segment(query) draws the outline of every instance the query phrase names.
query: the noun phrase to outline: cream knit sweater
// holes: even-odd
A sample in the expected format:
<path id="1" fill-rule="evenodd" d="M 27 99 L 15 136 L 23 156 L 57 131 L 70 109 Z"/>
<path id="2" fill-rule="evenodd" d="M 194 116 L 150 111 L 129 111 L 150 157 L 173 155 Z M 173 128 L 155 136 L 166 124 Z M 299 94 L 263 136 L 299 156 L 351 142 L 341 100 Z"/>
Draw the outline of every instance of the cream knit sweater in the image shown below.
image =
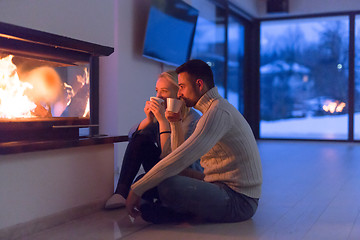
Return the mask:
<path id="1" fill-rule="evenodd" d="M 209 182 L 223 182 L 235 191 L 246 195 L 253 198 L 260 198 L 262 181 L 262 170 L 260 157 L 255 139 L 251 130 L 248 124 L 242 115 L 226 100 L 221 97 L 216 87 L 211 89 L 199 99 L 195 107 L 204 114 L 200 119 L 193 134 L 182 144 L 156 165 L 140 180 L 131 186 L 132 190 L 140 196 L 146 191 L 156 186 L 162 181 L 167 178 L 178 174 L 188 166 L 201 157 L 201 164 L 204 169 L 205 176 L 204 181 Z"/>

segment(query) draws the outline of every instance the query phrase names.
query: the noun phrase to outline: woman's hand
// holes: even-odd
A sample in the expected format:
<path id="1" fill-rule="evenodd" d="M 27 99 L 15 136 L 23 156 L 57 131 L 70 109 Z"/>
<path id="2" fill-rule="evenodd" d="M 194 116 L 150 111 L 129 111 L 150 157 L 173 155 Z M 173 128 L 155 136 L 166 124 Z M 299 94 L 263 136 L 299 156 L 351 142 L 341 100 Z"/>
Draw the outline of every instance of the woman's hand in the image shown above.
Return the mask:
<path id="1" fill-rule="evenodd" d="M 144 106 L 144 111 L 149 121 L 152 122 L 154 118 L 154 114 L 152 113 L 150 109 L 150 105 L 151 101 L 146 101 L 145 108 Z"/>
<path id="2" fill-rule="evenodd" d="M 154 116 L 150 109 L 149 102 L 151 101 L 147 101 L 144 108 L 144 111 L 146 115 L 146 118 L 142 120 L 138 127 L 138 130 L 141 130 L 145 128 L 154 121 Z"/>
<path id="3" fill-rule="evenodd" d="M 165 109 L 164 104 L 161 104 L 156 101 L 149 101 L 149 105 L 148 105 L 150 110 L 158 121 L 159 122 L 166 120 L 165 115 Z"/>

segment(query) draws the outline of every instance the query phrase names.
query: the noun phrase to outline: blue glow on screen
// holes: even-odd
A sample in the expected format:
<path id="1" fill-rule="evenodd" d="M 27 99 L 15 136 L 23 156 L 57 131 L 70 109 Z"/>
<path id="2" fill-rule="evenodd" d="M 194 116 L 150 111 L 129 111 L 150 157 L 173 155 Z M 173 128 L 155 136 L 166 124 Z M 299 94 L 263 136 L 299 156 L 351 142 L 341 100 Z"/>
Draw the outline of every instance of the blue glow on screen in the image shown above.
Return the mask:
<path id="1" fill-rule="evenodd" d="M 194 18 L 194 11 L 186 12 L 191 16 L 181 16 L 185 18 L 191 18 L 188 20 L 180 19 L 153 6 L 150 9 L 144 45 L 143 55 L 150 58 L 172 65 L 180 65 L 189 59 L 189 57 L 195 29 L 197 16 L 197 10 Z"/>

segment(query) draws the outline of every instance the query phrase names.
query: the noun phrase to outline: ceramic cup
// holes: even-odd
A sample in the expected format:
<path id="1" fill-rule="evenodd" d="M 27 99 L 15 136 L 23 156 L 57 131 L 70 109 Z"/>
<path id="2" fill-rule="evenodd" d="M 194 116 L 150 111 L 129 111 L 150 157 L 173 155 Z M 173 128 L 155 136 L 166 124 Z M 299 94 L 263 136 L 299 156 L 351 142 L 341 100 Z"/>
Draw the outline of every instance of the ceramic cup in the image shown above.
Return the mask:
<path id="1" fill-rule="evenodd" d="M 155 101 L 159 103 L 160 104 L 161 104 L 165 101 L 163 99 L 156 97 L 150 97 L 150 101 Z"/>
<path id="2" fill-rule="evenodd" d="M 181 107 L 183 103 L 181 100 L 174 98 L 167 98 L 167 111 L 177 113 L 179 112 Z"/>

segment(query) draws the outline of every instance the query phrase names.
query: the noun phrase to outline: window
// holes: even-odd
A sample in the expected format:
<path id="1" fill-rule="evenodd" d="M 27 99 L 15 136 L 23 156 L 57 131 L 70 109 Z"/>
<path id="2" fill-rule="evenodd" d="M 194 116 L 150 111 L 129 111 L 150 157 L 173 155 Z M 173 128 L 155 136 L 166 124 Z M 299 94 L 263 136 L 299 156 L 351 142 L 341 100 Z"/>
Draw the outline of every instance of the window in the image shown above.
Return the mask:
<path id="1" fill-rule="evenodd" d="M 354 100 L 355 102 L 354 107 L 354 113 L 355 111 L 354 118 L 354 139 L 356 140 L 360 140 L 360 51 L 360 17 L 358 14 L 355 19 L 355 79 Z"/>
<path id="2" fill-rule="evenodd" d="M 244 26 L 241 22 L 236 16 L 230 15 L 228 22 L 228 57 L 227 80 L 227 97 L 229 102 L 237 108 L 240 112 L 244 113 L 244 93 L 243 89 L 244 81 L 244 50 L 245 30 Z"/>
<path id="3" fill-rule="evenodd" d="M 348 139 L 348 69 L 349 21 L 347 15 L 337 17 L 328 17 L 279 21 L 265 21 L 261 23 L 260 44 L 261 61 L 260 72 L 260 137 L 265 138 L 327 139 Z"/>
<path id="4" fill-rule="evenodd" d="M 213 71 L 215 84 L 218 88 L 220 94 L 225 98 L 225 68 L 225 16 L 225 10 L 215 5 L 207 0 L 197 0 L 191 2 L 192 6 L 199 10 L 199 15 L 196 28 L 191 58 L 194 59 L 201 59 L 209 64 Z"/>
<path id="5" fill-rule="evenodd" d="M 244 69 L 245 29 L 242 18 L 235 12 L 236 8 L 226 12 L 225 3 L 223 6 L 208 0 L 193 0 L 190 4 L 199 10 L 199 15 L 196 28 L 191 58 L 194 59 L 200 59 L 208 63 L 213 70 L 215 83 L 221 95 L 225 98 L 241 112 L 244 113 Z"/>

